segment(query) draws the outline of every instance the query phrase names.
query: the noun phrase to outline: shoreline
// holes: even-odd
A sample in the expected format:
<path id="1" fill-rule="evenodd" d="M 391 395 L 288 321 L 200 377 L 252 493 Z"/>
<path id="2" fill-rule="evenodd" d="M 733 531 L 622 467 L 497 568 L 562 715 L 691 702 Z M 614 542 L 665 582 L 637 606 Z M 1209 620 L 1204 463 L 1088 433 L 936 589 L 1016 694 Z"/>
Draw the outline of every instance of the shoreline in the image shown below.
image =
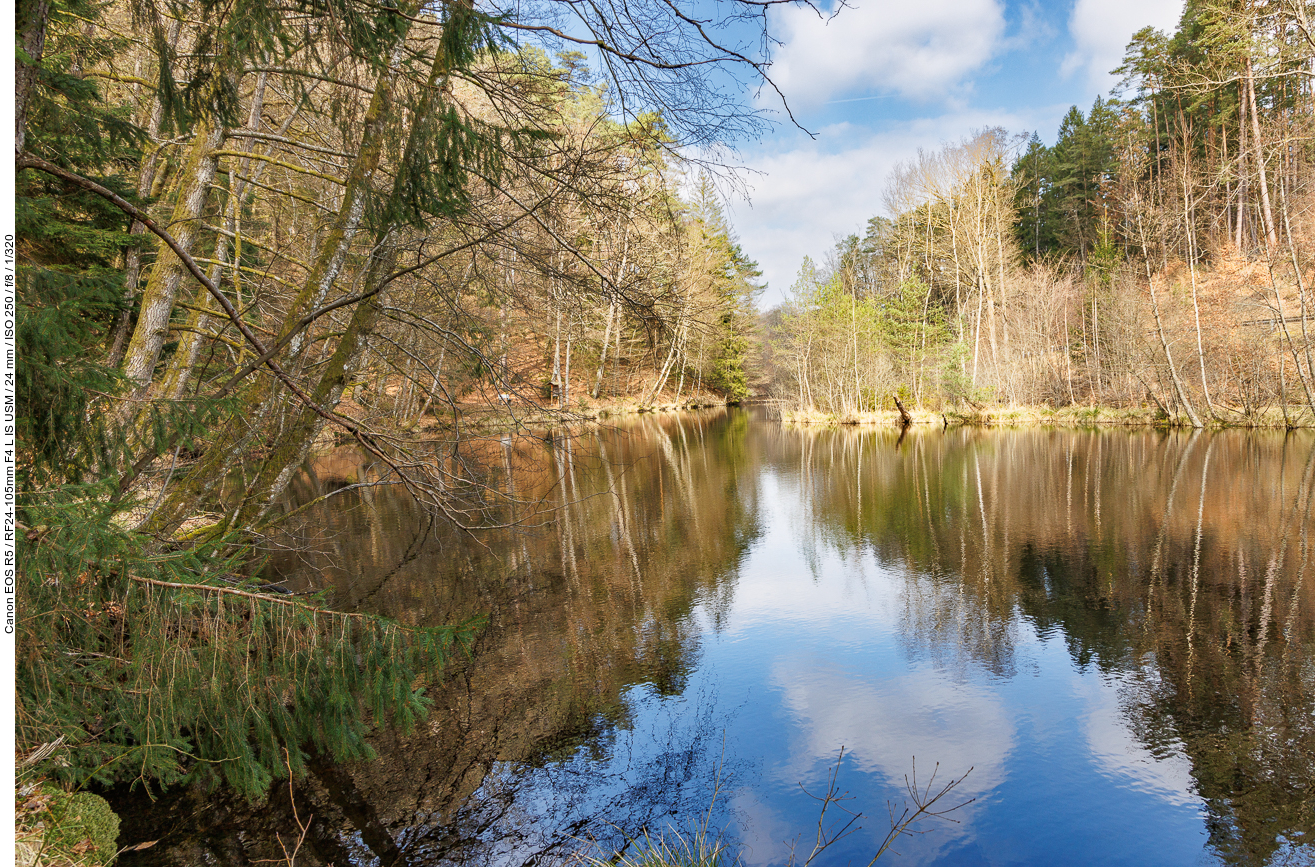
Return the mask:
<path id="1" fill-rule="evenodd" d="M 633 400 L 579 404 L 569 409 L 553 409 L 528 403 L 464 405 L 460 407 L 458 427 L 473 430 L 483 434 L 527 427 L 557 427 L 588 424 L 661 413 L 688 412 L 739 406 L 745 402 L 701 396 L 695 399 L 678 402 L 664 400 L 645 405 Z M 441 423 L 437 416 L 427 415 L 411 422 L 403 431 L 413 433 L 440 430 L 451 425 L 451 416 L 445 417 Z M 321 448 L 330 448 L 342 443 L 323 441 L 316 444 Z"/>
<path id="2" fill-rule="evenodd" d="M 1168 416 L 1158 407 L 1123 408 L 1100 406 L 1073 406 L 1058 408 L 1042 406 L 1002 405 L 963 410 L 946 410 L 908 409 L 914 426 L 1007 427 L 1099 428 L 1104 427 L 1150 427 L 1164 429 L 1193 429 L 1186 415 Z M 1286 416 L 1280 409 L 1270 408 L 1250 414 L 1230 409 L 1203 423 L 1202 430 L 1246 429 L 1289 430 L 1314 428 L 1315 421 L 1309 408 L 1289 406 Z M 901 415 L 894 410 L 841 414 L 809 410 L 781 410 L 782 424 L 801 426 L 900 426 Z"/>

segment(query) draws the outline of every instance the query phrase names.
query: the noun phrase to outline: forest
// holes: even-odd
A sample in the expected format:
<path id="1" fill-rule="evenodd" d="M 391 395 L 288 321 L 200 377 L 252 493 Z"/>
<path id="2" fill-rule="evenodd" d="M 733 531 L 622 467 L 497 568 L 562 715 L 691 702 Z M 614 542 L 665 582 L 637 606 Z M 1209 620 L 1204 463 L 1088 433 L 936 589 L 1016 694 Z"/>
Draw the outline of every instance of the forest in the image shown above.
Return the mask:
<path id="1" fill-rule="evenodd" d="M 886 181 L 884 211 L 817 261 L 804 261 L 787 303 L 766 316 L 767 371 L 777 395 L 800 414 L 853 420 L 890 406 L 893 395 L 933 410 L 959 410 L 968 418 L 1002 405 L 1108 409 L 1127 418 L 1194 427 L 1221 425 L 1306 426 L 1315 421 L 1315 369 L 1311 253 L 1315 227 L 1312 222 L 1311 81 L 1315 50 L 1306 3 L 1194 2 L 1172 36 L 1147 28 L 1135 34 L 1117 71 L 1121 87 L 1085 112 L 1075 106 L 1064 116 L 1053 146 L 997 128 L 979 130 L 900 165 Z"/>
<path id="2" fill-rule="evenodd" d="M 692 20 L 672 4 L 551 2 L 506 8 L 364 0 L 267 0 L 105 3 L 33 0 L 17 5 L 16 136 L 19 643 L 17 647 L 17 736 L 24 774 L 84 785 L 218 783 L 253 800 L 318 757 L 340 761 L 372 754 L 364 735 L 383 723 L 405 732 L 428 712 L 425 683 L 478 632 L 480 621 L 420 628 L 291 596 L 260 581 L 271 529 L 289 517 L 289 491 L 311 456 L 348 443 L 388 470 L 386 479 L 462 533 L 515 522 L 521 502 L 490 484 L 484 439 L 541 436 L 525 420 L 592 418 L 613 408 L 743 399 L 758 269 L 737 246 L 714 191 L 719 162 L 688 159 L 765 129 L 766 119 L 741 99 L 746 82 L 765 82 L 766 65 L 744 45 L 765 25 L 764 6 L 749 0 L 726 3 L 721 21 Z"/>
<path id="3" fill-rule="evenodd" d="M 767 119 L 745 102 L 746 82 L 769 89 L 767 0 L 727 0 L 705 21 L 666 1 L 541 0 L 505 8 L 408 0 L 21 0 L 17 5 L 16 121 L 18 558 L 17 737 L 22 773 L 72 785 L 219 783 L 252 800 L 315 763 L 370 757 L 369 731 L 382 724 L 407 733 L 430 709 L 426 683 L 480 631 L 481 619 L 423 628 L 290 595 L 260 579 L 274 529 L 299 513 L 288 496 L 311 456 L 350 444 L 387 471 L 376 483 L 399 487 L 456 533 L 510 526 L 527 502 L 496 484 L 503 438 L 542 437 L 541 426 L 622 411 L 771 397 L 799 412 L 852 421 L 901 399 L 916 409 L 972 416 L 1002 405 L 1123 409 L 1163 424 L 1309 426 L 1315 419 L 1311 109 L 1315 46 L 1303 2 L 1190 2 L 1174 35 L 1142 30 L 1127 49 L 1121 93 L 1066 116 L 1053 146 L 988 128 L 900 166 L 867 229 L 801 269 L 787 305 L 759 315 L 760 271 L 740 246 L 718 199 L 723 148 L 766 131 Z"/>

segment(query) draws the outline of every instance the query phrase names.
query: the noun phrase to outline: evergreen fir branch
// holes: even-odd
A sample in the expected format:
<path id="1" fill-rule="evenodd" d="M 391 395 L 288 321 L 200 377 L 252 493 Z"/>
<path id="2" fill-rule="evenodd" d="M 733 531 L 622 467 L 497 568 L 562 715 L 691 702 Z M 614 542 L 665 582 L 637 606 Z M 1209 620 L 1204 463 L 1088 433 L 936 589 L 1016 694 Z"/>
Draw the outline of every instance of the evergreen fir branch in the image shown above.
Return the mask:
<path id="1" fill-rule="evenodd" d="M 340 759 L 365 757 L 371 752 L 365 736 L 373 724 L 389 724 L 406 729 L 426 714 L 425 680 L 441 673 L 452 653 L 468 647 L 480 624 L 473 622 L 454 627 L 411 627 L 369 614 L 333 611 L 263 593 L 193 582 L 191 575 L 228 575 L 240 564 L 231 539 L 164 556 L 146 557 L 141 538 L 113 524 L 114 509 L 98 496 L 100 485 L 67 487 L 21 503 L 26 526 L 46 529 L 34 537 L 24 533 L 19 552 L 20 593 L 25 614 L 18 655 L 18 729 L 20 742 L 29 747 L 63 736 L 69 746 L 50 773 L 78 783 L 133 778 L 155 788 L 187 780 L 221 779 L 253 799 L 263 795 L 272 781 L 287 772 L 282 750 L 292 753 L 292 774 L 302 773 L 306 751 L 322 751 Z"/>
<path id="2" fill-rule="evenodd" d="M 268 603 L 297 607 L 312 613 L 333 617 L 346 617 L 373 620 L 378 620 L 376 616 L 355 612 L 344 612 L 311 606 L 299 601 L 269 594 L 257 593 L 236 588 L 196 583 L 168 582 L 130 574 L 130 579 L 143 584 L 202 592 L 229 595 L 258 600 Z M 400 625 L 397 628 L 409 629 Z"/>

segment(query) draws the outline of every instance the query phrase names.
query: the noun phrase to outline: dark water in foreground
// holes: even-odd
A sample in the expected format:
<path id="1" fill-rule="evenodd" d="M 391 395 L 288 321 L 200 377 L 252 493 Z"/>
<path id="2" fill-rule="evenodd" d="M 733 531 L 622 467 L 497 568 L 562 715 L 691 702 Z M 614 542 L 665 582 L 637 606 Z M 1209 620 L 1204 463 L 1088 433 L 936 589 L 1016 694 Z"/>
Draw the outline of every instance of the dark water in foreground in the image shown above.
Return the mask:
<path id="1" fill-rule="evenodd" d="M 866 864 L 904 801 L 906 776 L 968 777 L 953 802 L 976 800 L 898 843 L 882 864 L 1315 864 L 1315 439 L 1310 434 L 1023 431 L 953 431 L 791 430 L 738 411 L 660 418 L 564 438 L 478 443 L 467 456 L 489 482 L 539 508 L 521 531 L 465 537 L 430 519 L 401 492 L 381 487 L 344 492 L 283 541 L 302 550 L 275 560 L 292 583 L 333 587 L 338 603 L 434 625 L 486 613 L 491 620 L 471 659 L 456 666 L 424 731 L 378 739 L 379 761 L 336 771 L 303 790 L 301 806 L 355 863 L 520 865 L 554 863 L 592 839 L 615 847 L 644 829 L 687 828 L 715 801 L 711 825 L 742 846 L 746 864 L 780 864 L 811 849 L 828 772 L 844 747 L 838 784 L 869 819 L 814 864 Z M 298 864 L 334 859 L 334 851 L 309 846 Z M 253 857 L 230 844 L 228 861 Z"/>

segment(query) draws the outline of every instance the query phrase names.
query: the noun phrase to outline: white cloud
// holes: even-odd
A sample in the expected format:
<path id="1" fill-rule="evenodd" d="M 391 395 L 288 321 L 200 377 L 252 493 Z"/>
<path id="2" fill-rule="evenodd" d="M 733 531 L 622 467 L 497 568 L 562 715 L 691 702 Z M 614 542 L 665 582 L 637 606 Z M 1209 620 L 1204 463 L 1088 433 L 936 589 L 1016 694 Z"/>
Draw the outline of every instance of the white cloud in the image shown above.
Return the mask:
<path id="1" fill-rule="evenodd" d="M 781 781 L 805 779 L 814 769 L 819 757 L 834 756 L 842 744 L 860 771 L 879 775 L 896 787 L 911 770 L 914 756 L 933 757 L 946 772 L 956 776 L 973 769 L 971 777 L 961 790 L 970 796 L 985 794 L 1004 780 L 1006 762 L 1015 738 L 1014 721 L 997 694 L 970 683 L 958 682 L 930 665 L 893 676 L 872 679 L 820 666 L 818 660 L 788 660 L 778 663 L 772 673 L 773 686 L 781 691 L 783 707 L 798 728 L 797 742 L 792 744 L 785 766 L 773 771 Z"/>
<path id="2" fill-rule="evenodd" d="M 893 93 L 916 99 L 940 98 L 997 54 L 1005 34 L 1004 2 L 989 0 L 858 0 L 856 7 L 843 9 L 834 18 L 821 17 L 806 7 L 785 6 L 772 17 L 784 44 L 774 55 L 771 76 L 794 107 L 812 108 L 837 95 L 852 93 Z"/>
<path id="3" fill-rule="evenodd" d="M 880 194 L 887 172 L 904 154 L 905 149 L 881 136 L 839 153 L 827 154 L 809 146 L 754 161 L 753 167 L 766 175 L 750 179 L 752 207 L 739 201 L 732 206 L 734 224 L 747 253 L 758 261 L 769 284 L 769 297 L 763 299 L 764 306 L 773 306 L 784 297 L 805 254 L 819 261 L 833 245 L 835 236 L 861 231 L 867 219 L 881 209 Z"/>
<path id="4" fill-rule="evenodd" d="M 1085 71 L 1088 85 L 1098 93 L 1105 93 L 1117 82 L 1110 72 L 1122 62 L 1124 51 L 1133 34 L 1148 25 L 1172 34 L 1184 9 L 1182 0 L 1077 0 L 1069 21 L 1069 28 L 1074 44 L 1074 50 L 1066 56 L 1061 70 L 1066 76 L 1080 70 Z"/>

